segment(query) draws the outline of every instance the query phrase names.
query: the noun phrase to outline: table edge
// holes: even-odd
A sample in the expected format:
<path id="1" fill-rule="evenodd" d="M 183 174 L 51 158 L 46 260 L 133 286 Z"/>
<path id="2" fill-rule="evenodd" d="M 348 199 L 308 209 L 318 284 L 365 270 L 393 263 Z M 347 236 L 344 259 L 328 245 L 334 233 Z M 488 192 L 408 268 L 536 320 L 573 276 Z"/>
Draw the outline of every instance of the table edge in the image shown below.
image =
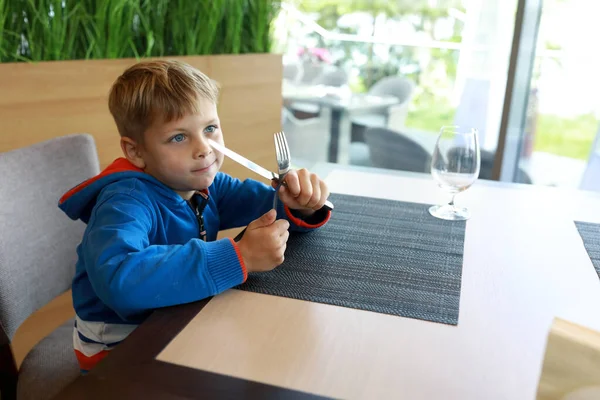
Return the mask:
<path id="1" fill-rule="evenodd" d="M 197 302 L 157 309 L 120 344 L 87 375 L 78 377 L 60 392 L 54 399 L 104 399 L 110 396 L 117 398 L 123 397 L 151 399 L 155 398 L 168 399 L 197 398 L 200 393 L 207 397 L 239 399 L 255 399 L 286 398 L 302 400 L 327 398 L 321 396 L 286 388 L 196 369 L 181 366 L 157 360 L 158 355 L 188 324 L 210 301 L 212 297 Z"/>

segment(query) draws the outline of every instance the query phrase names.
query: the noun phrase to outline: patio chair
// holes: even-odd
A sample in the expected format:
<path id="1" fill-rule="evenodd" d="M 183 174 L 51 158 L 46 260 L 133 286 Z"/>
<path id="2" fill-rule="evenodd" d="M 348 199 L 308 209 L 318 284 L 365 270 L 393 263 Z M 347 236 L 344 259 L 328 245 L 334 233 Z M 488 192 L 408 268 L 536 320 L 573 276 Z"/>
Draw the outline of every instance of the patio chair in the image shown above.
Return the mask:
<path id="1" fill-rule="evenodd" d="M 365 138 L 368 148 L 368 161 L 364 160 L 365 155 L 351 154 L 351 164 L 406 171 L 427 173 L 430 169 L 430 163 L 431 157 L 428 151 L 423 148 L 420 144 L 398 132 L 385 128 L 366 128 Z"/>

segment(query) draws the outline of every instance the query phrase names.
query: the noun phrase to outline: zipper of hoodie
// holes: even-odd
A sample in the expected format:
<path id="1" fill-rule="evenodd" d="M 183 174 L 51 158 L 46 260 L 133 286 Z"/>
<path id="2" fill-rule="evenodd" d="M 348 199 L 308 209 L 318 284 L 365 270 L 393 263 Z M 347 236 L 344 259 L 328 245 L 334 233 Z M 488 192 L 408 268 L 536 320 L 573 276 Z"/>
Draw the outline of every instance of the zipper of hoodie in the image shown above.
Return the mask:
<path id="1" fill-rule="evenodd" d="M 208 197 L 205 193 L 199 192 L 198 195 L 201 199 L 201 202 L 198 204 L 196 195 L 193 198 L 192 208 L 196 217 L 198 223 L 199 229 L 199 238 L 206 242 L 207 238 L 203 214 L 205 208 L 208 202 Z"/>

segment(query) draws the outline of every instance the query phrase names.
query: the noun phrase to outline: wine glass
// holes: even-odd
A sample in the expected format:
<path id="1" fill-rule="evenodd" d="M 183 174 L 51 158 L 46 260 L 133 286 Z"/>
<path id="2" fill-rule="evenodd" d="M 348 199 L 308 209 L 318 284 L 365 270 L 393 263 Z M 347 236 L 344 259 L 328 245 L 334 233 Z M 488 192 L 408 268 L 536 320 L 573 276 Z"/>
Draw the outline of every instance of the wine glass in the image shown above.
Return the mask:
<path id="1" fill-rule="evenodd" d="M 468 128 L 457 126 L 446 126 L 441 128 L 435 147 L 431 162 L 431 174 L 440 187 L 452 196 L 450 202 L 444 205 L 436 205 L 429 208 L 430 214 L 438 218 L 448 220 L 465 220 L 471 217 L 468 209 L 455 206 L 454 201 L 457 194 L 467 189 L 477 180 L 480 170 L 480 150 L 477 137 L 478 131 L 474 128 Z"/>

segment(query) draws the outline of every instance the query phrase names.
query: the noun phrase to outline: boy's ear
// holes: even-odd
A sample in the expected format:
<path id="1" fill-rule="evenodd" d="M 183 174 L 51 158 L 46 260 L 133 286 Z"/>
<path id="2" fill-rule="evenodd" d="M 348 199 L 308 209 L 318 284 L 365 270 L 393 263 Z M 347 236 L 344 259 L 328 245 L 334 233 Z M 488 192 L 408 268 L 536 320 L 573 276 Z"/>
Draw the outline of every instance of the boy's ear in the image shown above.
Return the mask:
<path id="1" fill-rule="evenodd" d="M 145 163 L 141 155 L 141 149 L 139 144 L 132 139 L 128 137 L 121 137 L 120 143 L 124 155 L 132 164 L 141 169 L 145 169 Z"/>

